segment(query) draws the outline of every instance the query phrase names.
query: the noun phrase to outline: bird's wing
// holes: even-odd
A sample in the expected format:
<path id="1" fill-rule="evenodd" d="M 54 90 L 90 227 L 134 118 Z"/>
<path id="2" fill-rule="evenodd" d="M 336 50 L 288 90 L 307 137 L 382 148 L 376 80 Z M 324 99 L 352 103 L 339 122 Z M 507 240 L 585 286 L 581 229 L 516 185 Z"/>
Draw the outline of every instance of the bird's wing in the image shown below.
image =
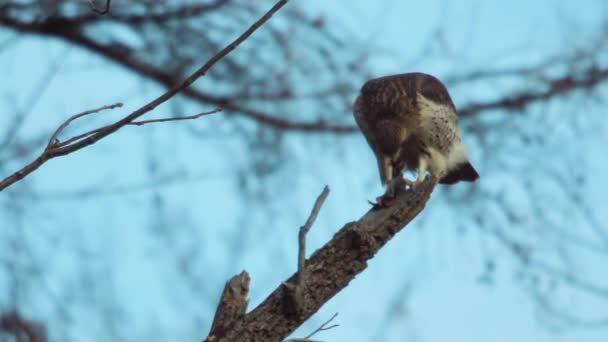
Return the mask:
<path id="1" fill-rule="evenodd" d="M 362 87 L 361 92 L 355 103 L 354 117 L 357 123 L 376 156 L 381 180 L 384 185 L 393 175 L 393 161 L 398 155 L 403 141 L 407 138 L 408 124 L 412 119 L 406 119 L 414 114 L 414 100 L 408 96 L 409 90 L 401 83 L 399 78 L 383 78 L 369 81 Z"/>
<path id="2" fill-rule="evenodd" d="M 373 114 L 366 112 L 366 108 L 364 104 L 362 96 L 358 96 L 355 103 L 354 110 L 354 116 L 356 122 L 374 153 L 377 160 L 381 182 L 382 184 L 386 184 L 392 177 L 392 165 L 390 156 L 382 152 L 382 141 L 378 141 L 382 139 L 382 125 L 379 125 L 374 121 Z"/>
<path id="3" fill-rule="evenodd" d="M 427 99 L 437 104 L 445 106 L 450 108 L 456 113 L 455 107 L 451 98 L 446 88 L 443 83 L 433 76 L 426 74 L 416 73 L 418 92 Z"/>

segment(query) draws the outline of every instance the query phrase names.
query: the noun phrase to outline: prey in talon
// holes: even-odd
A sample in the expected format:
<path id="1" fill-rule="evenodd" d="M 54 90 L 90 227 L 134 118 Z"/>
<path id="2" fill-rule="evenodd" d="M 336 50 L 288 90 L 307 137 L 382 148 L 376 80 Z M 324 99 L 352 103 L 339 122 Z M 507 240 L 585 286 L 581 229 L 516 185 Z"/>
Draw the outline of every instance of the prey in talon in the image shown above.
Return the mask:
<path id="1" fill-rule="evenodd" d="M 435 77 L 422 73 L 408 73 L 372 79 L 364 84 L 354 104 L 354 116 L 357 123 L 376 157 L 381 181 L 386 187 L 386 193 L 376 199 L 375 207 L 388 207 L 392 205 L 400 191 L 404 191 L 407 185 L 413 190 L 425 180 L 427 172 L 441 184 L 454 184 L 460 181 L 472 182 L 479 178 L 478 173 L 470 163 L 457 126 L 457 111 L 445 86 Z M 417 171 L 417 178 L 413 181 L 403 177 L 404 171 Z"/>

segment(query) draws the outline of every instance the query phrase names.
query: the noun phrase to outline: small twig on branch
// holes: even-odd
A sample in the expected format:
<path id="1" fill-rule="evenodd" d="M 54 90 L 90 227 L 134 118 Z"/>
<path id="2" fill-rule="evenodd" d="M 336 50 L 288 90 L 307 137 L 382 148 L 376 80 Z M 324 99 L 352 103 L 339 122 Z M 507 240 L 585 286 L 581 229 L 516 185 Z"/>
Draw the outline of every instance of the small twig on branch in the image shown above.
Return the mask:
<path id="1" fill-rule="evenodd" d="M 141 126 L 146 124 L 167 122 L 176 121 L 192 120 L 200 118 L 200 117 L 220 112 L 223 110 L 220 108 L 213 109 L 214 110 L 193 115 L 180 117 L 167 118 L 144 120 L 131 122 L 126 124 L 127 125 Z M 70 138 L 62 142 L 57 143 L 54 147 L 61 147 L 69 145 L 76 141 L 81 140 L 87 137 L 97 133 L 107 128 L 109 125 L 94 129 Z"/>
<path id="2" fill-rule="evenodd" d="M 216 336 L 222 334 L 244 316 L 246 311 L 248 301 L 247 299 L 249 288 L 250 276 L 246 271 L 242 271 L 241 273 L 235 276 L 228 281 L 225 286 L 217 308 L 211 328 L 205 342 L 212 342 L 217 340 Z"/>
<path id="3" fill-rule="evenodd" d="M 330 330 L 334 328 L 339 327 L 339 324 L 335 324 L 329 325 L 338 315 L 337 311 L 334 315 L 311 333 L 305 337 L 303 338 L 297 338 L 285 340 L 284 342 L 321 342 L 319 341 L 309 339 L 321 331 L 325 331 Z"/>
<path id="4" fill-rule="evenodd" d="M 322 331 L 326 331 L 335 328 L 339 326 L 339 324 L 335 324 L 329 325 L 338 315 L 337 311 L 330 319 L 325 322 L 318 328 L 310 334 L 309 335 L 305 337 L 305 339 L 309 339 L 315 335 L 316 334 Z"/>
<path id="5" fill-rule="evenodd" d="M 105 15 L 108 13 L 109 13 L 111 5 L 111 0 L 106 0 L 105 8 L 103 9 L 99 9 L 95 4 L 95 0 L 89 0 L 89 4 L 91 8 L 92 11 L 100 15 Z"/>
<path id="6" fill-rule="evenodd" d="M 98 113 L 105 110 L 119 108 L 124 105 L 121 103 L 114 103 L 116 104 L 102 106 L 96 109 L 88 110 L 72 116 L 60 125 L 55 131 L 50 138 L 46 148 L 47 150 L 58 145 L 58 137 L 63 130 L 73 121 L 84 116 L 93 114 Z"/>
<path id="7" fill-rule="evenodd" d="M 183 81 L 173 86 L 165 93 L 121 119 L 110 125 L 106 126 L 102 129 L 68 145 L 63 145 L 45 150 L 40 156 L 19 170 L 0 181 L 0 191 L 22 179 L 37 169 L 46 162 L 51 159 L 69 154 L 93 144 L 133 122 L 138 118 L 156 108 L 187 88 L 198 79 L 206 74 L 215 64 L 226 56 L 235 49 L 265 23 L 280 9 L 287 4 L 288 0 L 280 0 L 241 35 L 212 57 Z"/>
<path id="8" fill-rule="evenodd" d="M 168 122 L 174 121 L 193 120 L 200 118 L 200 117 L 220 112 L 223 110 L 220 108 L 213 109 L 214 110 L 193 115 L 180 117 L 175 117 L 156 119 L 145 120 L 137 121 L 133 121 L 127 125 L 132 125 L 141 126 L 147 124 L 153 123 Z"/>
<path id="9" fill-rule="evenodd" d="M 295 304 L 299 307 L 301 306 L 303 299 L 303 291 L 306 280 L 306 271 L 305 267 L 306 255 L 306 236 L 311 228 L 324 202 L 329 194 L 329 187 L 326 185 L 316 200 L 312 210 L 307 220 L 304 225 L 300 227 L 298 237 L 298 282 L 295 288 Z"/>

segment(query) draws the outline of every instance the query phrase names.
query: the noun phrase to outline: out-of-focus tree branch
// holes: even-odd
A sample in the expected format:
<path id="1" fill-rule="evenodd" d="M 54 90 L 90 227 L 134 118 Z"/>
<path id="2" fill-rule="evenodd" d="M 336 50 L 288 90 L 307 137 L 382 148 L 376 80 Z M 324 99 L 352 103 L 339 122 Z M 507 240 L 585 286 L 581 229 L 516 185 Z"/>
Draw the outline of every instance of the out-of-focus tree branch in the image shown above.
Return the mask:
<path id="1" fill-rule="evenodd" d="M 24 15 L 34 10 L 33 5 L 29 6 L 10 2 L 0 8 L 0 24 L 20 32 L 51 36 L 59 38 L 97 54 L 134 72 L 143 77 L 157 82 L 168 88 L 180 82 L 180 73 L 150 59 L 149 54 L 138 54 L 137 49 L 118 41 L 108 42 L 103 36 L 88 33 L 99 23 L 112 23 L 129 27 L 140 35 L 143 40 L 155 40 L 143 29 L 148 26 L 154 27 L 172 20 L 204 17 L 223 7 L 231 6 L 242 9 L 247 7 L 235 1 L 218 0 L 210 3 L 193 5 L 181 4 L 160 11 L 153 7 L 145 14 L 136 14 L 120 8 L 115 9 L 110 16 L 101 16 L 85 12 L 77 15 L 67 16 L 58 15 L 35 21 L 20 19 L 20 15 Z M 317 90 L 306 93 L 296 92 L 287 87 L 260 92 L 255 90 L 268 88 L 264 79 L 252 79 L 250 83 L 244 82 L 240 90 L 222 95 L 195 87 L 189 87 L 181 93 L 187 97 L 198 102 L 223 108 L 231 114 L 249 118 L 264 126 L 280 131 L 323 132 L 338 134 L 357 132 L 356 125 L 344 124 L 328 118 L 311 119 L 304 120 L 287 113 L 271 113 L 257 108 L 247 101 L 275 101 L 283 99 L 290 100 L 311 96 L 320 99 L 340 94 L 352 98 L 356 89 L 356 83 L 346 87 L 347 81 L 329 87 L 321 91 Z M 489 110 L 505 110 L 514 111 L 523 110 L 531 104 L 560 97 L 577 90 L 588 90 L 608 79 L 608 69 L 592 65 L 585 69 L 573 70 L 561 76 L 534 80 L 535 89 L 544 89 L 539 91 L 528 88 L 497 96 L 495 100 L 466 103 L 460 106 L 461 117 L 470 117 Z M 571 63 L 563 58 L 556 57 L 536 66 L 498 70 L 478 70 L 462 75 L 445 77 L 447 83 L 460 83 L 488 77 L 510 76 L 524 78 L 543 74 L 543 70 L 561 63 Z M 194 41 L 171 36 L 169 40 L 181 40 L 182 46 L 170 52 L 178 69 L 191 62 L 191 56 L 182 56 L 181 50 L 188 50 Z M 321 29 L 323 25 L 308 20 L 300 12 L 286 11 L 288 19 Z M 226 60 L 234 71 L 249 73 L 244 66 L 233 60 Z M 272 30 L 274 38 L 279 45 L 285 38 L 283 33 Z M 579 59 L 592 54 L 592 50 L 579 52 L 575 57 Z M 187 28 L 180 27 L 168 35 L 178 34 Z M 324 72 L 332 72 L 331 68 Z"/>
<path id="2" fill-rule="evenodd" d="M 539 86 L 546 89 L 542 91 L 523 90 L 507 96 L 491 101 L 467 104 L 459 110 L 460 117 L 469 117 L 484 111 L 492 110 L 522 111 L 528 106 L 534 103 L 554 99 L 575 91 L 586 90 L 590 90 L 601 83 L 608 80 L 608 69 L 599 67 L 594 65 L 579 73 L 575 74 L 569 74 L 559 77 L 548 79 Z"/>
<path id="3" fill-rule="evenodd" d="M 176 84 L 181 80 L 184 69 L 191 65 L 193 56 L 181 52 L 201 48 L 214 49 L 218 42 L 208 41 L 207 32 L 194 32 L 187 18 L 200 19 L 221 8 L 230 5 L 236 10 L 248 12 L 253 10 L 245 4 L 241 4 L 237 1 L 217 1 L 204 5 L 188 5 L 182 4 L 174 8 L 165 8 L 157 13 L 152 6 L 145 15 L 121 12 L 121 8 L 114 6 L 111 15 L 103 16 L 88 13 L 72 16 L 51 16 L 42 20 L 25 20 L 21 18 L 36 10 L 34 6 L 9 3 L 0 8 L 0 25 L 22 32 L 56 37 L 74 45 L 84 48 L 132 71 L 143 77 L 157 82 L 168 88 Z M 277 130 L 312 132 L 349 133 L 357 131 L 354 125 L 334 123 L 327 119 L 309 120 L 301 120 L 290 114 L 272 115 L 245 101 L 275 101 L 279 99 L 288 99 L 295 100 L 315 94 L 318 98 L 340 96 L 350 92 L 345 81 L 328 87 L 326 92 L 306 92 L 301 96 L 284 81 L 255 75 L 248 65 L 228 58 L 225 63 L 230 70 L 224 74 L 210 75 L 213 80 L 226 81 L 236 89 L 232 92 L 223 95 L 193 87 L 183 90 L 182 94 L 196 101 L 222 108 L 231 114 L 246 117 Z M 102 34 L 90 34 L 97 24 L 110 23 L 117 25 L 126 25 L 139 34 L 149 47 L 155 44 L 157 37 L 151 35 L 147 28 L 167 24 L 165 22 L 180 19 L 174 30 L 163 29 L 158 31 L 171 36 L 166 40 L 180 46 L 166 48 L 171 66 L 149 57 L 155 53 L 160 56 L 166 53 L 156 46 L 150 54 L 140 54 L 138 48 L 119 41 L 108 42 Z M 303 29 L 316 31 L 323 35 L 322 21 L 315 21 L 305 17 L 302 13 L 294 10 L 285 12 L 291 22 L 299 24 Z M 319 53 L 327 62 L 327 70 L 320 70 L 330 74 L 337 63 L 331 60 L 333 55 L 323 47 L 319 47 Z M 284 43 L 288 42 L 286 33 L 273 30 L 272 39 L 274 44 L 286 50 Z M 291 62 L 293 53 L 287 52 L 284 56 L 287 64 L 281 68 L 293 68 L 289 72 L 295 74 L 296 65 Z M 284 70 L 273 71 L 278 78 L 294 77 Z M 274 63 L 260 66 L 256 64 L 256 69 L 275 68 Z M 243 74 L 238 84 L 234 84 L 234 79 Z M 255 89 L 267 89 L 262 93 L 256 93 Z M 335 39 L 326 36 L 325 40 Z M 57 10 L 61 14 L 61 5 Z M 209 51 L 200 51 L 205 55 Z"/>
<path id="4" fill-rule="evenodd" d="M 111 5 L 111 0 L 106 0 L 105 7 L 102 9 L 98 8 L 96 4 L 95 5 L 95 0 L 89 0 L 89 4 L 90 4 L 92 10 L 96 13 L 100 15 L 104 15 L 108 13 L 109 13 Z"/>
<path id="5" fill-rule="evenodd" d="M 41 328 L 34 323 L 24 318 L 18 312 L 12 311 L 10 312 L 0 313 L 0 340 L 4 341 L 6 337 L 7 340 L 23 342 L 46 342 L 47 340 Z M 14 339 L 9 339 L 11 337 Z"/>
<path id="6" fill-rule="evenodd" d="M 173 86 L 163 94 L 130 114 L 112 124 L 95 131 L 92 134 L 83 136 L 82 139 L 72 141 L 68 144 L 55 143 L 56 136 L 72 121 L 83 116 L 98 112 L 101 110 L 114 107 L 112 106 L 84 112 L 73 116 L 63 123 L 52 136 L 51 140 L 41 155 L 33 161 L 18 171 L 10 175 L 0 182 L 0 191 L 22 179 L 46 162 L 51 159 L 69 154 L 93 144 L 127 125 L 136 124 L 135 120 L 173 97 L 181 91 L 187 88 L 199 78 L 207 73 L 216 63 L 227 55 L 248 38 L 277 12 L 281 8 L 286 4 L 288 0 L 280 0 L 276 4 L 241 35 L 212 57 L 205 63 L 187 78 L 181 82 Z"/>

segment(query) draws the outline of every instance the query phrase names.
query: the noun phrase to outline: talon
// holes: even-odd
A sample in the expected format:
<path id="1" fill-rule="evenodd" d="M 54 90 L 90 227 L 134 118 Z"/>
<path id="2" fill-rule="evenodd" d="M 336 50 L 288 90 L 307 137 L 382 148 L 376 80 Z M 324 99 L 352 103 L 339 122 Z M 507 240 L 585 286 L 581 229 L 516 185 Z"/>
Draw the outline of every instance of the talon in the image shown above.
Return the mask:
<path id="1" fill-rule="evenodd" d="M 372 205 L 372 210 L 376 210 L 391 207 L 395 202 L 395 198 L 393 197 L 389 197 L 385 195 L 376 198 L 376 203 L 373 202 L 368 200 L 368 203 Z"/>
<path id="2" fill-rule="evenodd" d="M 410 181 L 400 176 L 401 177 L 397 177 L 390 180 L 387 185 L 387 189 L 384 196 L 387 197 L 393 198 L 397 196 L 401 191 L 405 190 L 406 185 L 409 185 Z"/>

